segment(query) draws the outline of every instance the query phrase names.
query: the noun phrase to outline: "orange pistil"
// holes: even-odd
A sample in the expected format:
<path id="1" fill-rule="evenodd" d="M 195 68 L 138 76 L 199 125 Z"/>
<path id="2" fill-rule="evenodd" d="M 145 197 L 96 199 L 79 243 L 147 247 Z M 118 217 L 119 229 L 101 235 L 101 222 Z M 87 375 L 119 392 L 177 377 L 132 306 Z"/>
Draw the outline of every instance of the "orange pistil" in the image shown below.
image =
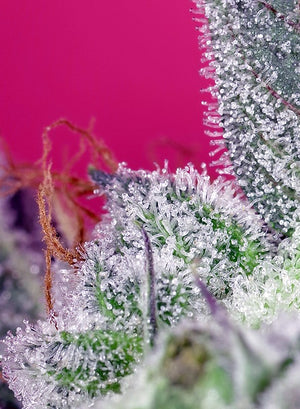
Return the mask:
<path id="1" fill-rule="evenodd" d="M 90 147 L 92 163 L 98 168 L 100 162 L 113 173 L 117 168 L 117 163 L 112 153 L 103 142 L 96 139 L 89 130 L 81 129 L 67 120 L 60 119 L 44 129 L 43 136 L 43 155 L 39 161 L 31 165 L 15 165 L 7 147 L 3 146 L 6 154 L 6 163 L 1 166 L 3 175 L 0 179 L 1 190 L 0 195 L 10 195 L 15 193 L 18 189 L 26 187 L 37 189 L 37 200 L 39 211 L 39 219 L 42 229 L 46 246 L 45 257 L 46 261 L 45 284 L 45 295 L 48 312 L 50 316 L 55 317 L 54 304 L 52 297 L 52 280 L 51 263 L 53 258 L 63 261 L 76 268 L 76 263 L 83 259 L 82 243 L 85 241 L 87 229 L 86 223 L 91 220 L 94 224 L 100 221 L 100 215 L 87 208 L 84 204 L 80 203 L 80 199 L 92 195 L 95 185 L 91 182 L 71 174 L 71 169 Z M 52 170 L 52 164 L 49 158 L 52 148 L 49 132 L 60 126 L 65 126 L 75 133 L 80 136 L 80 145 L 78 150 L 61 172 Z M 60 239 L 57 231 L 53 224 L 53 213 L 55 213 L 55 218 L 59 223 L 65 236 L 72 242 L 71 248 L 65 248 Z"/>

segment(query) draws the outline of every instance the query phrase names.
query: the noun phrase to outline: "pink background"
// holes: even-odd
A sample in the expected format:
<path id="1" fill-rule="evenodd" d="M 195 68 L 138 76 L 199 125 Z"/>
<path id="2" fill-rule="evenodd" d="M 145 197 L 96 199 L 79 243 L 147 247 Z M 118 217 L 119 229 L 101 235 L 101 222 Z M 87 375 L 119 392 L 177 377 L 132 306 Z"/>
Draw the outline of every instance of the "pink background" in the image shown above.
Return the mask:
<path id="1" fill-rule="evenodd" d="M 153 169 L 153 160 L 162 165 L 164 159 L 168 158 L 173 169 L 191 160 L 198 167 L 202 161 L 209 162 L 209 139 L 204 135 L 201 100 L 206 97 L 198 91 L 207 85 L 199 75 L 201 53 L 198 49 L 198 35 L 190 10 L 195 5 L 189 0 L 84 0 L 2 0 L 0 10 L 0 133 L 9 144 L 16 160 L 34 161 L 40 157 L 42 150 L 41 135 L 44 127 L 63 116 L 81 127 L 88 128 L 91 118 L 95 119 L 94 133 L 105 141 L 115 154 L 119 161 L 125 161 L 132 167 Z M 70 144 L 74 143 L 76 137 L 65 130 L 53 133 L 55 144 L 55 157 L 66 157 Z"/>

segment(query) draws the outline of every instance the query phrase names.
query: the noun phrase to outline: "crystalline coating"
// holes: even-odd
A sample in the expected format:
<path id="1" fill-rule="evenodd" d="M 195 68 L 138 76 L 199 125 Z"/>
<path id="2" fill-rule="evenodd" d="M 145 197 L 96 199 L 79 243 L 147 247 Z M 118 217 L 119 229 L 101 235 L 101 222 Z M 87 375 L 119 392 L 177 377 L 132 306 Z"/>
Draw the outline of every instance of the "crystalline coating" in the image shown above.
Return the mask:
<path id="1" fill-rule="evenodd" d="M 210 63 L 209 77 L 215 76 L 216 82 L 214 93 L 219 103 L 219 125 L 224 128 L 224 138 L 231 162 L 228 162 L 228 154 L 224 152 L 223 163 L 231 173 L 232 166 L 241 187 L 256 208 L 262 215 L 265 221 L 281 232 L 290 233 L 299 217 L 300 181 L 299 177 L 300 143 L 300 119 L 300 51 L 299 28 L 300 15 L 298 1 L 294 0 L 285 2 L 276 1 L 238 0 L 198 0 L 197 4 L 199 8 L 204 10 L 209 22 L 211 41 L 209 47 L 209 59 L 214 58 Z M 210 112 L 211 126 L 215 129 L 218 116 L 216 112 Z M 207 76 L 205 68 L 202 74 Z M 203 30 L 208 30 L 204 23 Z M 215 75 L 211 73 L 215 67 Z M 222 146 L 221 140 L 218 144 Z"/>
<path id="2" fill-rule="evenodd" d="M 242 280 L 238 277 L 233 287 L 233 296 L 229 303 L 226 302 L 229 309 L 239 320 L 248 324 L 254 327 L 260 326 L 262 322 L 271 323 L 284 311 L 300 311 L 300 305 L 300 227 L 297 226 L 292 236 L 284 240 L 279 246 L 278 253 L 273 259 L 262 263 L 253 270 L 252 275 Z"/>

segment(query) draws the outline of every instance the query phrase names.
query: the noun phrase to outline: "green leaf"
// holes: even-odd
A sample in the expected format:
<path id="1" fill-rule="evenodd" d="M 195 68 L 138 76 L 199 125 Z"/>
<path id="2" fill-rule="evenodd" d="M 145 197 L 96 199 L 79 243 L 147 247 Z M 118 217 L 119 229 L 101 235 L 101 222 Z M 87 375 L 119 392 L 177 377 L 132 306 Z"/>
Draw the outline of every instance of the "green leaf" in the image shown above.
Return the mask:
<path id="1" fill-rule="evenodd" d="M 299 143 L 300 131 L 300 50 L 299 23 L 300 15 L 298 1 L 225 0 L 200 0 L 197 5 L 204 8 L 209 21 L 211 40 L 210 50 L 214 57 L 210 65 L 215 68 L 216 86 L 215 94 L 219 103 L 220 124 L 224 129 L 224 141 L 229 153 L 230 162 L 227 161 L 227 153 L 224 154 L 222 162 L 230 173 L 233 169 L 241 187 L 256 209 L 272 227 L 286 234 L 290 234 L 299 215 L 300 181 L 300 147 Z M 211 113 L 211 126 L 216 127 L 216 113 Z M 204 68 L 202 73 L 211 75 L 211 69 Z"/>

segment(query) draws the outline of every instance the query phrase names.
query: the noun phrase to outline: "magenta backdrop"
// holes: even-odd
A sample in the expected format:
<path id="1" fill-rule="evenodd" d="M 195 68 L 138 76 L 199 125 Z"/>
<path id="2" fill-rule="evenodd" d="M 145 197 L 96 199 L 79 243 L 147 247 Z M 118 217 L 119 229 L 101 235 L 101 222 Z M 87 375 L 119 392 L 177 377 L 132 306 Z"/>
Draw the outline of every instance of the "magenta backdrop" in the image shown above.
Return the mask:
<path id="1" fill-rule="evenodd" d="M 190 160 L 197 166 L 203 161 L 210 162 L 208 137 L 204 135 L 201 100 L 205 96 L 198 91 L 206 85 L 199 75 L 201 53 L 198 49 L 197 33 L 190 9 L 194 4 L 188 0 L 105 0 L 2 0 L 0 8 L 0 51 L 1 55 L 0 72 L 0 133 L 9 144 L 17 160 L 35 161 L 42 153 L 41 135 L 43 128 L 62 116 L 82 127 L 88 127 L 91 119 L 95 118 L 94 133 L 103 139 L 113 151 L 119 161 L 125 161 L 133 168 L 153 168 L 153 159 L 162 164 L 164 158 L 169 158 L 172 167 L 183 165 Z M 60 135 L 59 142 L 62 148 L 67 139 Z M 55 155 L 61 154 L 57 148 Z"/>

